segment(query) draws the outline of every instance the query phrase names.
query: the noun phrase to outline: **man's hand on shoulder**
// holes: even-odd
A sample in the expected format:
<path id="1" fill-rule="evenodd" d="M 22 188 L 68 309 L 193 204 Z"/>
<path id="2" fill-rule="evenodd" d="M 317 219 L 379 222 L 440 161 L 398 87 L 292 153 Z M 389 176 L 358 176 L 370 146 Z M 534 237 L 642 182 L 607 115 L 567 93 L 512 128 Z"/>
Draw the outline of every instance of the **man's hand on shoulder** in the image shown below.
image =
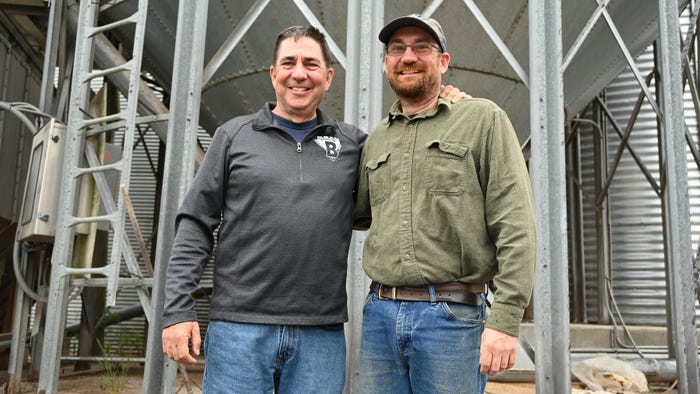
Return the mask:
<path id="1" fill-rule="evenodd" d="M 449 100 L 453 104 L 458 102 L 464 99 L 468 99 L 472 98 L 472 96 L 451 85 L 443 85 L 441 91 L 440 95 L 445 98 Z"/>
<path id="2" fill-rule="evenodd" d="M 492 376 L 498 373 L 506 370 L 512 368 L 516 360 L 518 344 L 518 338 L 489 328 L 485 328 L 481 338 L 480 361 L 480 373 Z"/>
<path id="3" fill-rule="evenodd" d="M 190 354 L 190 342 L 193 354 L 198 356 L 200 352 L 201 341 L 199 324 L 195 321 L 189 321 L 175 324 L 162 330 L 162 340 L 163 352 L 171 359 L 179 363 L 192 364 L 196 363 L 196 359 Z"/>

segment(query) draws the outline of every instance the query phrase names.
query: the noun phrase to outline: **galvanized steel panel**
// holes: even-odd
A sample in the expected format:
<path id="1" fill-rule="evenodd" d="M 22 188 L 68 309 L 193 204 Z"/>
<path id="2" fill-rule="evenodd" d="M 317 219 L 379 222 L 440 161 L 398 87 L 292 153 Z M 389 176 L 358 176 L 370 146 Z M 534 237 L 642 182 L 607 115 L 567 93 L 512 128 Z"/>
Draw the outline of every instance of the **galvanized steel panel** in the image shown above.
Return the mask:
<path id="1" fill-rule="evenodd" d="M 32 143 L 32 134 L 14 115 L 6 111 L 0 110 L 0 170 L 0 217 L 10 221 L 16 221 L 21 208 L 19 203 L 24 191 L 24 182 L 30 155 Z M 2 30 L 0 32 L 0 101 L 9 102 L 38 102 L 41 79 L 41 75 L 33 68 L 29 64 L 26 58 L 14 48 L 4 39 Z"/>
<path id="2" fill-rule="evenodd" d="M 626 324 L 666 326 L 666 282 L 661 199 L 654 191 L 629 151 L 625 149 L 609 190 L 609 201 L 611 244 L 612 294 Z M 583 186 L 584 231 L 587 307 L 588 322 L 597 322 L 599 297 L 607 290 L 598 288 L 598 267 L 596 247 L 595 216 L 592 199 L 593 187 L 593 169 L 592 130 L 588 127 L 583 127 L 581 154 Z M 660 184 L 659 146 L 656 116 L 649 103 L 645 101 L 631 133 L 629 143 L 652 175 L 656 183 Z M 617 122 L 623 130 L 627 125 L 640 89 L 631 72 L 624 72 L 605 89 L 607 104 Z M 688 175 L 693 243 L 697 245 L 700 228 L 700 173 L 688 149 Z M 684 101 L 686 124 L 697 142 L 697 121 L 690 96 L 686 94 Z M 650 48 L 637 58 L 637 65 L 644 76 L 650 73 L 654 66 L 653 52 Z M 620 144 L 620 139 L 611 126 L 607 128 L 609 142 L 607 155 L 610 166 Z M 611 313 L 617 323 L 622 322 L 612 308 Z M 655 94 L 655 87 L 653 82 L 650 90 Z"/>

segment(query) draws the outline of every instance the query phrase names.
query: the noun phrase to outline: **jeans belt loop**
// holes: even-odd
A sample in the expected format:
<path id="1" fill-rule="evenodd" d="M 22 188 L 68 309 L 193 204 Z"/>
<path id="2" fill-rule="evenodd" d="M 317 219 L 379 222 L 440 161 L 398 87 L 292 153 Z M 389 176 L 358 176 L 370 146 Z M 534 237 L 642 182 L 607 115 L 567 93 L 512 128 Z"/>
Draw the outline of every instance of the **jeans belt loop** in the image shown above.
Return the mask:
<path id="1" fill-rule="evenodd" d="M 433 284 L 429 284 L 428 286 L 427 284 L 430 299 L 430 303 L 434 306 L 437 302 L 436 294 L 435 291 L 435 287 Z"/>

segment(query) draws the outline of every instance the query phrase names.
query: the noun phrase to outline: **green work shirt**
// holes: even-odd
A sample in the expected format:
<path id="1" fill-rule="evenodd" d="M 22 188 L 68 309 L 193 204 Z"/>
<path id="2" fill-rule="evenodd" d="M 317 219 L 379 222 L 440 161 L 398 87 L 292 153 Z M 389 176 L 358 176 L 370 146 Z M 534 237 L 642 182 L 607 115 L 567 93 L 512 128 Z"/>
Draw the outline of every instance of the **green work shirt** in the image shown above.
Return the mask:
<path id="1" fill-rule="evenodd" d="M 399 103 L 394 103 L 387 118 L 383 119 L 368 138 L 362 154 L 355 217 L 357 229 L 369 229 L 364 247 L 363 268 L 371 279 L 386 285 L 399 286 L 434 284 L 456 281 L 481 283 L 493 280 L 496 290 L 486 326 L 517 337 L 524 310 L 529 302 L 533 286 L 536 245 L 534 210 L 529 176 L 516 134 L 505 112 L 491 101 L 474 98 L 453 104 L 441 97 L 437 106 L 411 117 L 402 114 Z"/>

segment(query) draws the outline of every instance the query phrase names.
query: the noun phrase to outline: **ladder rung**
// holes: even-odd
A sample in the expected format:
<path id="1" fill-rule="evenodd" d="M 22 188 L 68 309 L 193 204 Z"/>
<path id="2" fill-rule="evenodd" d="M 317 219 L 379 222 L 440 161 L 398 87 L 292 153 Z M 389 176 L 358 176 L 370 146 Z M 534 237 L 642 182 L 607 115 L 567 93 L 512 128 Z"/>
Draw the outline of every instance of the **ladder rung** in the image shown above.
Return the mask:
<path id="1" fill-rule="evenodd" d="M 92 167 L 80 167 L 75 169 L 74 173 L 76 177 L 81 175 L 94 173 L 97 172 L 104 172 L 112 170 L 122 171 L 122 159 L 113 163 Z"/>
<path id="2" fill-rule="evenodd" d="M 82 287 L 106 287 L 108 282 L 107 278 L 101 277 L 97 278 L 73 278 L 70 282 L 71 286 Z M 153 278 L 139 278 L 135 277 L 131 278 L 127 277 L 119 277 L 118 282 L 120 288 L 125 287 L 140 287 L 142 286 L 153 287 Z"/>
<path id="3" fill-rule="evenodd" d="M 86 31 L 86 36 L 91 37 L 100 33 L 128 24 L 133 23 L 137 23 L 138 19 L 137 17 L 139 13 L 137 12 L 128 17 L 105 25 L 93 27 Z"/>
<path id="4" fill-rule="evenodd" d="M 128 72 L 132 71 L 132 61 L 130 60 L 123 64 L 117 66 L 102 70 L 94 71 L 86 75 L 83 79 L 83 83 L 89 82 L 90 80 L 119 72 L 129 71 Z"/>
<path id="5" fill-rule="evenodd" d="M 90 137 L 98 134 L 115 130 L 119 129 L 126 126 L 126 121 L 122 120 L 121 121 L 113 122 L 108 124 L 102 125 L 88 129 L 85 134 L 86 137 Z"/>
<path id="6" fill-rule="evenodd" d="M 106 123 L 114 121 L 124 120 L 126 115 L 125 113 L 121 112 L 120 113 L 109 115 L 102 117 L 98 117 L 90 119 L 84 119 L 82 123 L 82 128 L 83 128 L 101 123 Z"/>
<path id="7" fill-rule="evenodd" d="M 168 121 L 169 117 L 169 113 L 164 113 L 162 114 L 154 115 L 138 116 L 136 119 L 136 124 L 146 124 L 164 121 Z"/>
<path id="8" fill-rule="evenodd" d="M 92 216 L 80 217 L 70 216 L 67 220 L 67 226 L 69 227 L 84 223 L 103 222 L 115 222 L 119 218 L 116 212 L 105 215 Z"/>
<path id="9" fill-rule="evenodd" d="M 126 127 L 126 121 L 117 121 L 109 124 L 91 128 L 85 134 L 86 138 L 92 136 L 102 133 L 118 129 L 122 127 Z M 169 118 L 169 113 L 164 114 L 140 116 L 136 118 L 135 124 L 139 125 L 142 124 L 151 124 L 151 123 L 167 121 Z"/>
<path id="10" fill-rule="evenodd" d="M 102 267 L 80 268 L 66 267 L 64 271 L 65 275 L 91 275 L 96 274 L 103 275 L 107 275 L 107 268 L 111 268 L 108 264 Z"/>

